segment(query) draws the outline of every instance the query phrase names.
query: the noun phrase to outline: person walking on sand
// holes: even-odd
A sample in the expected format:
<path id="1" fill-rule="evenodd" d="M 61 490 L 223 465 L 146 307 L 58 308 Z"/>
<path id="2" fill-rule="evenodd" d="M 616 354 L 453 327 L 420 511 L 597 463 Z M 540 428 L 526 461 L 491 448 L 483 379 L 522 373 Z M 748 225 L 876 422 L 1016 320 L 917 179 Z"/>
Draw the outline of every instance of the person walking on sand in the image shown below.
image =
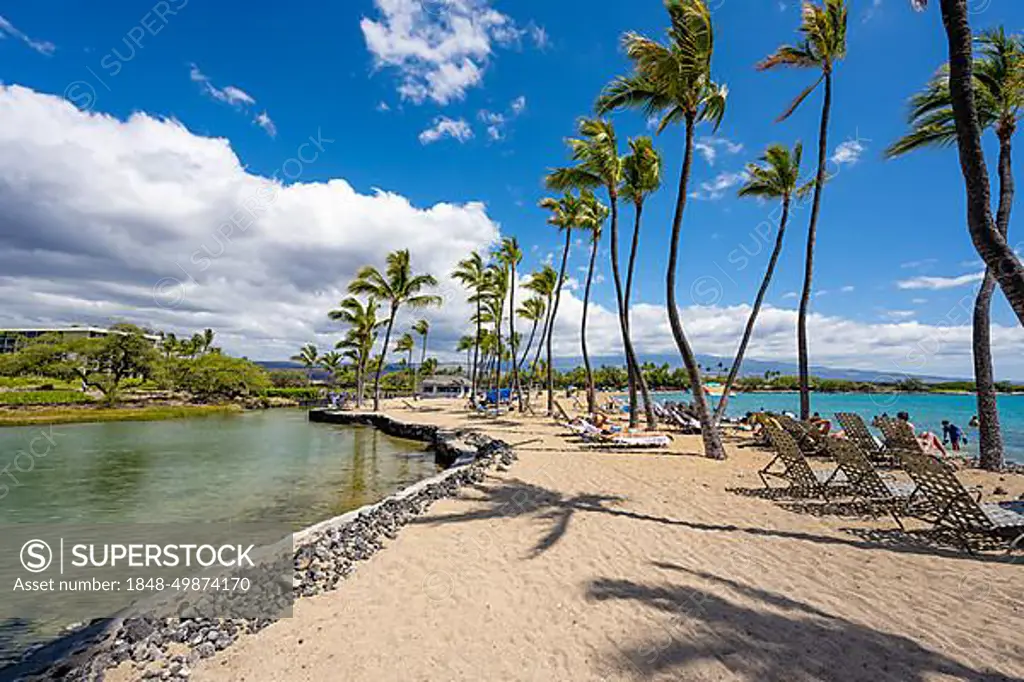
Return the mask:
<path id="1" fill-rule="evenodd" d="M 949 443 L 954 452 L 960 451 L 960 444 L 962 439 L 966 444 L 966 438 L 964 438 L 962 430 L 956 425 L 947 420 L 942 420 L 943 434 L 943 444 Z"/>

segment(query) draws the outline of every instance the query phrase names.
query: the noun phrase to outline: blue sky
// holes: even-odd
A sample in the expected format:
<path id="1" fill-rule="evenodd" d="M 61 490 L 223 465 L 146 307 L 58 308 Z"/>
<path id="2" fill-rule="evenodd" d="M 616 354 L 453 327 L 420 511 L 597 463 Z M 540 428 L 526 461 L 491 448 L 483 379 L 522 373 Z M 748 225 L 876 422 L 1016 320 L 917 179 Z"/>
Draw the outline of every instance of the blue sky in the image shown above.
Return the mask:
<path id="1" fill-rule="evenodd" d="M 667 18 L 660 2 L 613 3 L 462 0 L 371 0 L 295 3 L 284 12 L 253 9 L 252 3 L 173 0 L 153 5 L 114 0 L 99 5 L 38 0 L 32 3 L 0 2 L 0 80 L 45 95 L 64 97 L 88 116 L 107 114 L 122 122 L 136 112 L 179 122 L 195 138 L 224 138 L 249 176 L 290 176 L 298 148 L 312 137 L 328 141 L 314 163 L 303 163 L 297 182 L 313 186 L 343 179 L 359 197 L 380 189 L 406 199 L 415 210 L 484 203 L 487 220 L 524 243 L 526 270 L 538 266 L 561 242 L 538 207 L 545 170 L 566 161 L 564 141 L 603 85 L 628 68 L 618 43 L 627 29 L 661 37 Z M 877 339 L 892 335 L 891 346 L 918 344 L 936 335 L 930 329 L 968 321 L 956 303 L 973 291 L 969 278 L 981 270 L 965 229 L 963 187 L 954 151 L 938 150 L 884 162 L 881 151 L 904 130 L 905 101 L 944 60 L 945 46 L 937 7 L 916 15 L 905 0 L 853 0 L 850 11 L 848 59 L 837 70 L 830 149 L 838 175 L 826 190 L 820 222 L 814 311 L 836 322 L 821 333 L 841 339 L 847 328 L 866 340 L 846 354 L 826 350 L 819 363 L 891 367 L 893 358 L 871 359 Z M 798 3 L 717 1 L 712 4 L 717 32 L 716 79 L 729 85 L 729 109 L 717 135 L 705 127 L 684 225 L 679 296 L 699 316 L 698 329 L 713 328 L 717 313 L 735 327 L 740 306 L 750 302 L 768 256 L 755 229 L 776 207 L 734 197 L 740 172 L 768 143 L 805 141 L 805 169 L 812 170 L 820 97 L 813 97 L 788 122 L 773 123 L 792 97 L 814 78 L 809 72 L 759 73 L 752 67 L 778 45 L 793 40 L 800 16 Z M 666 160 L 666 186 L 646 208 L 637 298 L 653 308 L 663 303 L 667 232 L 682 153 L 682 130 L 671 129 L 655 139 Z M 800 285 L 807 210 L 795 213 L 769 303 L 781 312 L 793 308 Z M 229 345 L 255 355 L 299 340 L 301 325 L 276 337 L 237 321 L 224 321 Z M 9 323 L 95 315 L 131 315 L 131 295 L 113 301 L 109 295 L 94 308 L 8 313 Z M 973 28 L 1021 26 L 1024 10 L 1020 3 L 977 1 Z M 197 327 L 217 318 L 214 308 L 198 304 L 154 311 L 153 323 Z M 311 264 L 323 284 L 298 276 L 289 282 L 323 297 L 341 291 L 345 270 L 322 260 Z M 955 347 L 944 348 L 922 371 L 968 373 L 959 331 Z M 999 345 L 1019 342 L 1010 310 L 1001 297 L 993 309 Z M 615 115 L 621 138 L 652 133 L 638 112 Z M 786 358 L 781 316 L 756 356 Z M 596 301 L 607 309 L 614 301 L 605 255 Z M 709 334 L 702 352 L 731 354 L 732 339 Z M 453 244 L 435 221 L 423 226 L 435 230 L 438 252 Z M 327 337 L 330 329 L 319 321 L 306 324 L 309 334 Z M 572 270 L 585 264 L 584 250 L 574 248 Z M 736 267 L 743 248 L 753 253 L 746 268 Z M 27 201 L 24 186 L 2 199 Z M 1009 364 L 1011 374 L 1024 377 L 1024 365 Z M 355 236 L 374 243 L 373 229 Z M 218 287 L 232 284 L 226 268 Z M 145 307 L 136 301 L 135 313 L 146 318 Z"/>

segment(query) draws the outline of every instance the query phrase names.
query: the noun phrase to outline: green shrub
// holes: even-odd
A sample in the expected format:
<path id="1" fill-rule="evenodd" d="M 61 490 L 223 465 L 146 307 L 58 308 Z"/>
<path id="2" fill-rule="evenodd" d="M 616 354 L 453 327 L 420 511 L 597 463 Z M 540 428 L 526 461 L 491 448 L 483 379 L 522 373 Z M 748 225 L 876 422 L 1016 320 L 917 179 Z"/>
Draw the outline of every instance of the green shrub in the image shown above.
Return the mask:
<path id="1" fill-rule="evenodd" d="M 44 391 L 18 391 L 0 392 L 0 405 L 14 405 L 18 406 L 29 405 L 56 405 L 94 402 L 91 397 L 79 391 L 57 390 L 46 390 Z"/>
<path id="2" fill-rule="evenodd" d="M 295 400 L 316 400 L 320 398 L 322 389 L 315 387 L 307 387 L 303 388 L 270 388 L 263 390 L 259 395 L 270 398 L 287 398 Z"/>

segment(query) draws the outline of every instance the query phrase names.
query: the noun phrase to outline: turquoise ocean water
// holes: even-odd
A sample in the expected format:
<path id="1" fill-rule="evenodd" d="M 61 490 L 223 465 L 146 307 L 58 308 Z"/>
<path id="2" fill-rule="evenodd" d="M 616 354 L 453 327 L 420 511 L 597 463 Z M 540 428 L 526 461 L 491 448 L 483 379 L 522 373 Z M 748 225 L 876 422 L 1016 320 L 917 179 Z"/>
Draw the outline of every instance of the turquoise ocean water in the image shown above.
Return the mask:
<path id="1" fill-rule="evenodd" d="M 977 455 L 977 429 L 967 428 L 971 417 L 976 414 L 976 398 L 972 395 L 932 394 L 884 394 L 839 393 L 837 394 L 812 394 L 812 410 L 834 421 L 834 412 L 853 412 L 859 414 L 869 423 L 872 417 L 885 413 L 893 416 L 900 411 L 907 411 L 918 430 L 927 430 L 941 435 L 941 421 L 946 418 L 960 427 L 969 437 L 965 453 Z M 1024 395 L 998 397 L 1006 456 L 1009 461 L 1024 463 Z M 799 412 L 799 393 L 751 393 L 737 394 L 730 398 L 727 410 L 729 416 L 740 417 L 746 413 L 761 410 Z M 688 393 L 657 393 L 658 400 L 689 400 Z"/>

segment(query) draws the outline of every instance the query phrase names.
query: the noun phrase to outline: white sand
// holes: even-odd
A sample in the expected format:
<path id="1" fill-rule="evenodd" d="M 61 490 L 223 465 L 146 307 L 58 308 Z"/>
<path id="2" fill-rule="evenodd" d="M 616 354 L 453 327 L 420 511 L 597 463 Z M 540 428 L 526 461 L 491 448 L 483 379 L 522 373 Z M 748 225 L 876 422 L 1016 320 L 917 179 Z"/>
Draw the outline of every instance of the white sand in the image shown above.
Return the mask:
<path id="1" fill-rule="evenodd" d="M 586 451 L 564 439 L 548 420 L 476 420 L 446 412 L 412 412 L 396 403 L 387 410 L 398 418 L 450 423 L 460 419 L 512 443 L 540 436 L 543 442 L 518 449 L 521 461 L 453 500 L 441 500 L 333 592 L 297 602 L 293 619 L 284 620 L 201 663 L 192 677 L 200 681 L 499 680 L 681 679 L 686 680 L 879 680 L 1020 679 L 1024 674 L 1024 568 L 988 557 L 974 558 L 953 549 L 918 548 L 907 544 L 890 518 L 867 519 L 799 513 L 762 498 L 728 492 L 727 488 L 759 488 L 756 470 L 768 460 L 767 453 L 731 446 L 728 463 L 699 459 L 700 439 L 676 437 L 674 450 L 691 456 Z M 989 490 L 997 483 L 1018 495 L 1024 487 L 1021 477 L 983 480 Z M 879 540 L 857 535 L 870 529 L 885 531 Z M 111 678 L 126 679 L 124 667 Z"/>

